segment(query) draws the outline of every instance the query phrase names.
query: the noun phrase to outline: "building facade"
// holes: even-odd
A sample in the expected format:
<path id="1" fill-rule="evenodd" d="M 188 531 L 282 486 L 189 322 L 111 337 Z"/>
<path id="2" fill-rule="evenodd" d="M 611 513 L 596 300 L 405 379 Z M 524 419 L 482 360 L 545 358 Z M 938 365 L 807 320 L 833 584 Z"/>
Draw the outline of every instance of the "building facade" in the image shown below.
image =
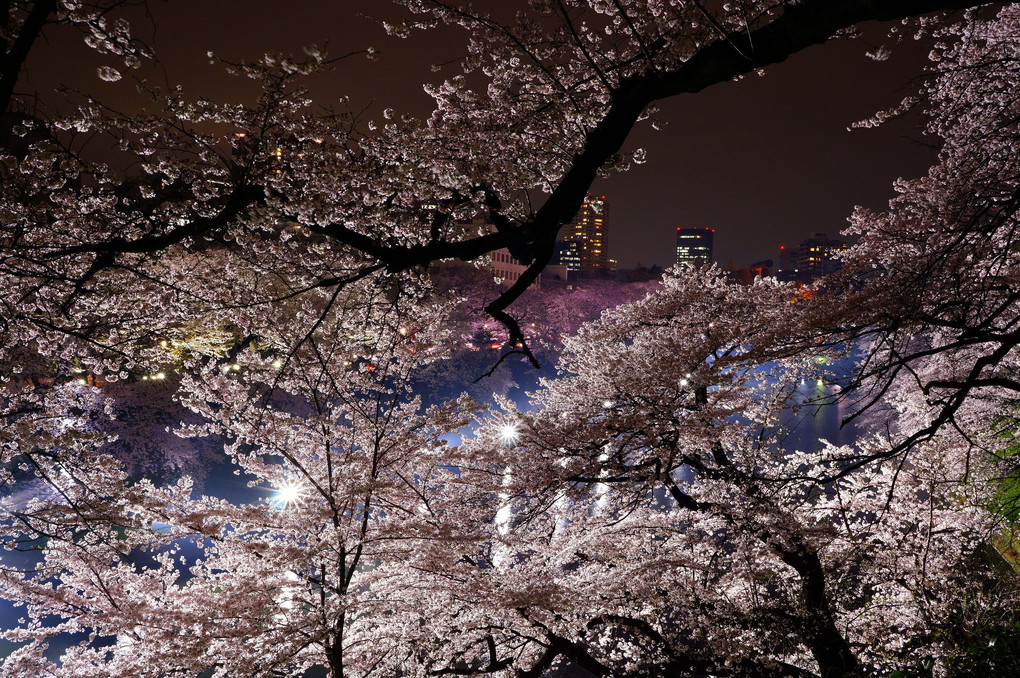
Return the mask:
<path id="1" fill-rule="evenodd" d="M 488 269 L 497 283 L 509 286 L 515 284 L 528 268 L 514 257 L 507 248 L 500 248 L 490 253 L 487 265 Z M 459 222 L 461 226 L 466 227 L 475 232 L 495 232 L 495 225 L 485 217 L 479 216 L 471 220 Z M 474 265 L 456 260 L 446 260 L 433 263 L 432 267 L 435 272 L 449 269 L 464 268 L 474 269 Z M 531 285 L 535 288 L 541 288 L 542 276 L 539 276 Z M 426 205 L 425 210 L 433 210 L 434 206 Z"/>
<path id="2" fill-rule="evenodd" d="M 809 278 L 827 275 L 839 270 L 841 263 L 836 257 L 839 252 L 847 248 L 848 244 L 843 240 L 829 237 L 825 232 L 816 232 L 813 236 L 801 242 L 798 246 L 796 271 L 799 278 Z"/>
<path id="3" fill-rule="evenodd" d="M 708 228 L 678 228 L 676 230 L 676 267 L 699 268 L 713 263 L 714 237 L 714 229 Z"/>
<path id="4" fill-rule="evenodd" d="M 557 248 L 557 263 L 566 266 L 568 270 L 584 277 L 595 277 L 611 273 L 614 262 L 608 256 L 609 233 L 608 228 L 608 205 L 605 196 L 593 196 L 589 193 L 573 222 L 564 228 L 564 234 Z"/>
<path id="5" fill-rule="evenodd" d="M 490 255 L 490 261 L 489 265 L 496 280 L 502 283 L 514 284 L 527 269 L 528 267 L 516 260 L 505 247 L 494 251 Z M 532 285 L 536 287 L 540 287 L 540 277 Z"/>

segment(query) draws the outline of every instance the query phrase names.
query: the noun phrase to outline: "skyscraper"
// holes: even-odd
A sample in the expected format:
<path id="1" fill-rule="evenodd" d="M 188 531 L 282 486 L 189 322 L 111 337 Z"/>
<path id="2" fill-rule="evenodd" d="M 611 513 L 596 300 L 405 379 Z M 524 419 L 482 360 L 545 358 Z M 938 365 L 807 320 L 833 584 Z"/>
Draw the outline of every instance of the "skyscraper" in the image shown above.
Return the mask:
<path id="1" fill-rule="evenodd" d="M 559 263 L 566 265 L 570 271 L 575 271 L 582 276 L 595 276 L 608 272 L 612 269 L 608 253 L 608 226 L 607 221 L 608 205 L 605 196 L 593 196 L 589 194 L 573 222 L 566 227 L 558 249 Z"/>
<path id="2" fill-rule="evenodd" d="M 840 269 L 842 263 L 835 257 L 838 253 L 848 247 L 848 243 L 842 239 L 830 237 L 825 232 L 816 232 L 812 237 L 801 242 L 798 247 L 797 256 L 797 267 L 798 277 L 808 278 L 828 275 Z"/>
<path id="3" fill-rule="evenodd" d="M 710 265 L 713 261 L 714 229 L 706 228 L 678 228 L 676 230 L 676 265 L 692 268 L 698 268 L 704 265 Z"/>

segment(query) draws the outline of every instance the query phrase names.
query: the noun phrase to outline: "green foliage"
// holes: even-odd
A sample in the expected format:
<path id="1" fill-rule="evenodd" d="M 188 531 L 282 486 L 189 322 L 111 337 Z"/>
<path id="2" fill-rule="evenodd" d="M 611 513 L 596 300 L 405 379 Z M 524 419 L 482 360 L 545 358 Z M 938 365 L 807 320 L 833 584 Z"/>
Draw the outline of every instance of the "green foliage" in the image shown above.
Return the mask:
<path id="1" fill-rule="evenodd" d="M 962 637 L 954 639 L 962 644 L 960 653 L 954 656 L 947 664 L 948 674 L 955 678 L 984 678 L 988 676 L 1011 676 L 1020 675 L 1020 623 L 1015 612 L 1002 619 L 989 621 L 972 627 Z"/>
<path id="2" fill-rule="evenodd" d="M 1017 436 L 1017 422 L 1015 418 L 1009 417 L 1000 424 L 999 429 L 1004 442 L 1004 447 L 995 453 L 996 462 L 1006 468 L 1001 476 L 993 501 L 992 510 L 1004 518 L 1008 526 L 1015 529 L 1020 525 L 1020 466 L 1009 461 L 1015 461 L 1020 451 L 1020 441 Z"/>
<path id="3" fill-rule="evenodd" d="M 1020 608 L 1017 604 L 1017 592 L 1020 587 L 1020 576 L 1002 560 L 1001 554 L 989 547 L 981 549 L 972 556 L 968 568 L 974 587 L 953 597 L 954 602 L 943 610 L 945 615 L 925 645 L 939 650 L 942 673 L 950 678 L 987 678 L 993 676 L 1020 676 Z M 923 651 L 911 664 L 890 672 L 887 678 L 935 678 L 935 659 Z"/>

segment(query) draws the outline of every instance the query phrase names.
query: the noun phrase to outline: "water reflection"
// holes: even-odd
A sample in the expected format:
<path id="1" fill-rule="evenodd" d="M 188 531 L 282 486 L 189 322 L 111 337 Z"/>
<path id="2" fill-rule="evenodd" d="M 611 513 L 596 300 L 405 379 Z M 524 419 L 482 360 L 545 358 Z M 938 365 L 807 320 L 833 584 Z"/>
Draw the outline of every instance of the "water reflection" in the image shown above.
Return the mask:
<path id="1" fill-rule="evenodd" d="M 836 379 L 803 379 L 793 393 L 792 401 L 781 420 L 783 428 L 790 433 L 783 444 L 787 449 L 797 449 L 807 452 L 814 452 L 821 449 L 823 439 L 836 445 L 851 444 L 857 436 L 856 425 L 853 421 L 844 427 L 840 426 L 850 412 L 846 399 L 841 397 L 842 388 Z"/>

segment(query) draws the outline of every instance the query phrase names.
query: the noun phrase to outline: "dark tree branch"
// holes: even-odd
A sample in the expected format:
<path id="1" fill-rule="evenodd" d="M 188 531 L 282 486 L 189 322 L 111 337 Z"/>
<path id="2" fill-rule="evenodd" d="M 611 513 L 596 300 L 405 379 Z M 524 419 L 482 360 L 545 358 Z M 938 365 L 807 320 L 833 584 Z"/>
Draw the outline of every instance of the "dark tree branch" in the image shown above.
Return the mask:
<path id="1" fill-rule="evenodd" d="M 16 37 L 10 44 L 9 51 L 5 43 L 0 66 L 0 113 L 8 111 L 17 81 L 32 48 L 47 23 L 57 8 L 57 0 L 36 0 Z M 4 23 L 6 24 L 9 11 L 9 3 L 4 3 Z"/>
<path id="2" fill-rule="evenodd" d="M 507 328 L 511 345 L 521 344 L 532 365 L 538 365 L 517 322 L 506 310 L 538 276 L 550 258 L 559 229 L 573 219 L 601 168 L 618 153 L 647 106 L 658 100 L 698 91 L 781 61 L 810 46 L 823 43 L 840 30 L 867 20 L 894 20 L 930 12 L 965 8 L 982 4 L 973 0 L 805 0 L 801 4 L 785 7 L 781 16 L 745 35 L 727 35 L 706 46 L 671 71 L 654 69 L 622 79 L 613 89 L 600 123 L 586 133 L 584 142 L 546 201 L 530 220 L 517 226 L 497 221 L 497 232 L 454 242 L 434 239 L 421 245 L 395 245 L 340 224 L 307 227 L 374 258 L 395 273 L 446 259 L 472 260 L 504 247 L 525 255 L 534 250 L 535 258 L 517 282 L 484 309 Z M 262 188 L 239 186 L 228 199 L 225 207 L 217 217 L 195 219 L 166 233 L 129 240 L 117 239 L 65 248 L 50 253 L 50 258 L 82 253 L 112 254 L 153 252 L 221 227 L 237 217 L 245 208 L 263 198 Z M 489 30 L 500 30 L 489 18 L 469 17 Z M 485 195 L 490 213 L 499 205 L 495 195 Z M 524 44 L 517 40 L 518 47 L 541 66 Z"/>

